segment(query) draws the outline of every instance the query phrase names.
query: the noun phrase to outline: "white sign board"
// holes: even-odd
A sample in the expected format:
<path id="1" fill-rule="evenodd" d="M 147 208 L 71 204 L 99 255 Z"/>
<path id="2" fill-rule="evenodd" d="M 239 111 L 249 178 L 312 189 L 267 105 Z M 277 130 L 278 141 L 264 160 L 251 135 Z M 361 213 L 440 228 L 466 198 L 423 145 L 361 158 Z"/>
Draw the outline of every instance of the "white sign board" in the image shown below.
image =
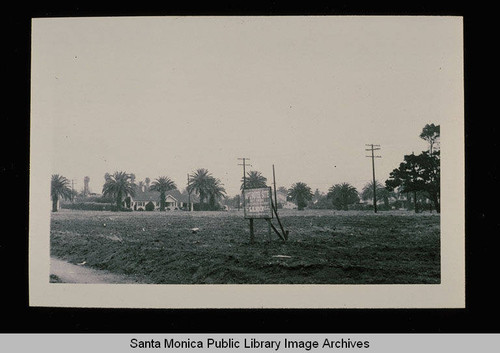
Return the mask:
<path id="1" fill-rule="evenodd" d="M 271 187 L 265 187 L 267 188 L 249 189 L 244 189 L 243 193 L 244 199 L 244 218 L 260 218 L 264 219 L 268 218 L 272 218 L 272 210 Z"/>

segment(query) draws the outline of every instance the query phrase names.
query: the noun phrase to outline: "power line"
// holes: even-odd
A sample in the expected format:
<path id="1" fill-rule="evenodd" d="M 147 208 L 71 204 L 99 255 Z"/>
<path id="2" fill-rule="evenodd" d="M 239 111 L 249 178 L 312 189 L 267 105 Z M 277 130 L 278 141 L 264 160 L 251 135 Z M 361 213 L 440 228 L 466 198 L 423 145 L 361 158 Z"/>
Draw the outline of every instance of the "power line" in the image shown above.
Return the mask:
<path id="1" fill-rule="evenodd" d="M 374 159 L 377 158 L 383 158 L 380 156 L 375 156 L 373 151 L 380 150 L 380 145 L 370 144 L 366 144 L 366 146 L 370 146 L 370 148 L 364 150 L 367 151 L 371 151 L 371 155 L 369 156 L 365 156 L 372 159 L 372 164 L 373 184 L 373 190 L 374 194 L 373 199 L 374 208 L 374 212 L 377 213 L 377 206 L 376 189 L 375 168 Z"/>

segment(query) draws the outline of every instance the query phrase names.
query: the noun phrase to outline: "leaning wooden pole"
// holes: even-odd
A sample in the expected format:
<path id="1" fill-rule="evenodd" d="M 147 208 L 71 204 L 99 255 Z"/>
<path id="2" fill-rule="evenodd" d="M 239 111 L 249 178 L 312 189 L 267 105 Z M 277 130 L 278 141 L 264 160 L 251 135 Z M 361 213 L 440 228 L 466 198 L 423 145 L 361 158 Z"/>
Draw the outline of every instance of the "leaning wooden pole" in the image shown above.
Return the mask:
<path id="1" fill-rule="evenodd" d="M 284 231 L 286 230 L 284 228 L 279 217 L 277 209 L 278 209 L 277 202 L 278 204 L 277 198 L 276 183 L 275 176 L 275 172 L 274 163 L 273 166 L 273 174 L 274 194 L 274 203 L 272 203 L 272 207 L 277 220 L 282 232 L 284 240 L 287 240 L 288 238 L 288 231 Z"/>
<path id="2" fill-rule="evenodd" d="M 285 239 L 284 237 L 276 228 L 273 224 L 272 224 L 270 219 L 266 219 L 266 220 L 268 224 L 275 232 L 281 240 L 286 241 L 286 237 Z"/>
<path id="3" fill-rule="evenodd" d="M 276 206 L 276 210 L 277 208 L 277 191 L 276 187 L 275 172 L 274 164 L 272 165 L 273 173 L 273 177 L 274 193 L 274 198 Z"/>

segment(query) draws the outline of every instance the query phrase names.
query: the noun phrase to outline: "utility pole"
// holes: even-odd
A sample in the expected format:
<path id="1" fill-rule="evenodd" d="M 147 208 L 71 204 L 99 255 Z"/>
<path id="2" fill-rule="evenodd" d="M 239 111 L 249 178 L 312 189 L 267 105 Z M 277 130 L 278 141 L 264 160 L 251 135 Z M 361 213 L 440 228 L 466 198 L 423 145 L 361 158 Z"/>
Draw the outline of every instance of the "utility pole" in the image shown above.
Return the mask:
<path id="1" fill-rule="evenodd" d="M 374 195 L 373 200 L 374 208 L 374 212 L 377 213 L 377 206 L 376 189 L 375 168 L 374 159 L 377 158 L 381 158 L 381 156 L 375 156 L 373 151 L 380 150 L 380 145 L 368 144 L 366 144 L 366 146 L 370 146 L 370 148 L 364 150 L 367 151 L 371 151 L 371 156 L 365 156 L 372 159 L 372 164 L 373 184 L 373 189 Z"/>
<path id="2" fill-rule="evenodd" d="M 246 161 L 251 160 L 248 158 L 238 158 L 238 160 L 242 160 L 242 163 L 237 165 L 243 166 L 243 189 L 247 188 L 246 187 L 246 165 L 251 166 L 250 164 L 246 164 Z"/>
<path id="3" fill-rule="evenodd" d="M 244 193 L 246 186 L 246 161 L 250 160 L 248 158 L 238 158 L 238 160 L 242 160 L 242 164 L 237 164 L 243 166 L 243 207 L 245 210 L 245 198 Z M 254 236 L 253 219 L 251 218 L 249 219 L 250 237 L 250 242 L 254 242 Z"/>

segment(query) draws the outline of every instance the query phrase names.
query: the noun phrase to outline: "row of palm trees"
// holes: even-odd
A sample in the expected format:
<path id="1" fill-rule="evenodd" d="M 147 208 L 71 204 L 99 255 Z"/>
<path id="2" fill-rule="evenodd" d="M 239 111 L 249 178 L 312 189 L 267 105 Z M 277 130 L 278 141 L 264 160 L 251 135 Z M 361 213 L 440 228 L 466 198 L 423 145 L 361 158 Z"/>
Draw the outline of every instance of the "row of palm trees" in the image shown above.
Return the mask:
<path id="1" fill-rule="evenodd" d="M 357 188 L 346 182 L 333 185 L 328 190 L 326 198 L 330 200 L 334 207 L 338 209 L 347 210 L 348 206 L 359 202 L 361 197 L 362 200 L 373 200 L 374 194 L 373 182 L 369 181 L 358 194 Z M 280 190 L 286 193 L 289 199 L 295 201 L 300 211 L 316 196 L 305 182 L 296 182 L 288 189 Z M 242 177 L 241 191 L 244 187 L 249 188 L 259 188 L 267 186 L 267 178 L 264 177 L 261 172 L 255 171 L 251 171 L 247 173 L 245 182 Z M 376 189 L 377 197 L 384 202 L 385 206 L 389 207 L 389 198 L 395 196 L 395 193 L 386 189 L 380 182 L 376 181 Z"/>
<path id="2" fill-rule="evenodd" d="M 138 186 L 134 183 L 134 179 L 133 175 L 125 172 L 116 172 L 113 174 L 105 174 L 105 183 L 103 186 L 102 192 L 104 197 L 111 197 L 115 199 L 117 208 L 121 210 L 123 199 L 128 196 L 135 196 Z M 166 204 L 166 193 L 177 188 L 176 183 L 166 176 L 161 176 L 152 182 L 148 189 L 151 191 L 156 191 L 160 193 L 160 210 L 164 212 Z"/>
<path id="3" fill-rule="evenodd" d="M 302 182 L 298 182 L 293 184 L 291 188 L 287 190 L 285 189 L 288 197 L 293 200 L 297 203 L 298 209 L 302 210 L 312 198 L 313 194 L 310 187 L 306 184 Z M 267 178 L 263 176 L 261 172 L 257 171 L 248 171 L 245 177 L 241 179 L 241 190 L 246 189 L 260 188 L 267 187 Z"/>
<path id="4" fill-rule="evenodd" d="M 200 168 L 189 175 L 189 182 L 187 188 L 189 194 L 194 193 L 198 195 L 202 206 L 208 201 L 208 208 L 213 209 L 219 200 L 225 196 L 226 192 L 220 180 L 216 178 L 205 168 Z M 106 181 L 103 187 L 103 196 L 112 196 L 116 201 L 117 208 L 121 208 L 123 198 L 127 196 L 135 196 L 136 185 L 133 181 L 132 175 L 124 172 L 117 172 L 112 175 L 107 174 Z M 149 191 L 156 191 L 160 193 L 160 211 L 164 211 L 166 207 L 166 195 L 168 191 L 177 189 L 175 182 L 166 176 L 161 176 L 153 181 L 149 187 Z"/>
<path id="5" fill-rule="evenodd" d="M 208 209 L 215 209 L 218 201 L 226 196 L 226 191 L 220 180 L 216 178 L 205 168 L 199 168 L 189 175 L 189 182 L 187 188 L 188 194 L 197 194 L 201 205 Z M 122 209 L 123 201 L 128 195 L 134 197 L 138 188 L 142 190 L 143 182 L 135 183 L 135 175 L 120 171 L 113 174 L 106 173 L 102 192 L 104 197 L 110 197 L 115 200 L 117 209 Z M 333 204 L 334 208 L 347 210 L 349 205 L 357 203 L 360 197 L 364 200 L 373 199 L 373 186 L 371 181 L 365 185 L 360 195 L 354 186 L 347 183 L 336 184 L 330 187 L 326 196 Z M 288 198 L 296 203 L 299 210 L 303 209 L 315 196 L 310 187 L 304 182 L 296 182 L 289 189 L 279 188 L 286 193 Z M 72 195 L 69 179 L 55 173 L 52 177 L 51 188 L 52 210 L 57 212 L 57 205 L 59 198 L 70 199 Z M 167 176 L 161 176 L 150 184 L 148 179 L 146 184 L 149 190 L 159 192 L 160 210 L 164 211 L 166 207 L 166 195 L 170 190 L 177 189 L 175 182 Z M 245 179 L 241 178 L 241 191 L 244 187 L 249 189 L 267 187 L 267 178 L 258 171 L 251 171 L 246 174 Z M 393 195 L 378 182 L 376 183 L 377 195 L 387 203 L 388 198 Z"/>
<path id="6" fill-rule="evenodd" d="M 202 206 L 208 201 L 208 208 L 214 208 L 218 201 L 226 195 L 226 191 L 223 186 L 220 180 L 216 178 L 206 169 L 200 168 L 189 175 L 189 183 L 187 187 L 188 194 L 194 193 L 198 195 Z M 105 182 L 102 189 L 102 193 L 104 197 L 110 197 L 115 200 L 117 209 L 122 209 L 124 199 L 130 196 L 134 197 L 138 188 L 142 189 L 145 184 L 140 185 L 135 184 L 135 175 L 133 174 L 120 171 L 113 174 L 105 173 Z M 52 211 L 56 212 L 59 199 L 71 199 L 73 193 L 68 179 L 58 174 L 53 174 L 51 180 L 51 189 Z M 166 195 L 168 191 L 177 189 L 175 182 L 167 176 L 162 176 L 154 180 L 149 186 L 149 179 L 147 183 L 149 191 L 157 191 L 160 195 L 160 210 L 164 211 L 166 207 Z"/>
<path id="7" fill-rule="evenodd" d="M 349 183 L 343 182 L 345 183 L 336 184 L 330 187 L 326 195 L 326 199 L 330 201 L 336 209 L 343 210 L 348 210 L 348 206 L 357 203 L 360 199 L 357 189 Z M 298 210 L 303 210 L 313 198 L 319 196 L 312 192 L 311 188 L 306 183 L 298 182 L 292 185 L 287 194 L 290 199 L 296 202 Z"/>
<path id="8" fill-rule="evenodd" d="M 345 183 L 336 184 L 329 188 L 327 195 L 327 198 L 331 200 L 333 204 L 333 206 L 339 209 L 347 210 L 349 205 L 359 202 L 359 194 L 355 187 L 348 183 L 344 182 Z M 310 187 L 305 182 L 295 182 L 289 189 L 285 189 L 288 198 L 296 203 L 299 210 L 304 209 L 313 198 L 314 195 Z M 242 177 L 241 191 L 244 188 L 261 188 L 267 186 L 267 178 L 264 177 L 261 172 L 255 171 L 247 172 L 245 180 Z M 363 200 L 373 199 L 373 188 L 372 183 L 368 183 L 363 189 L 362 196 Z M 378 182 L 377 195 L 380 193 L 386 196 L 388 191 Z"/>

